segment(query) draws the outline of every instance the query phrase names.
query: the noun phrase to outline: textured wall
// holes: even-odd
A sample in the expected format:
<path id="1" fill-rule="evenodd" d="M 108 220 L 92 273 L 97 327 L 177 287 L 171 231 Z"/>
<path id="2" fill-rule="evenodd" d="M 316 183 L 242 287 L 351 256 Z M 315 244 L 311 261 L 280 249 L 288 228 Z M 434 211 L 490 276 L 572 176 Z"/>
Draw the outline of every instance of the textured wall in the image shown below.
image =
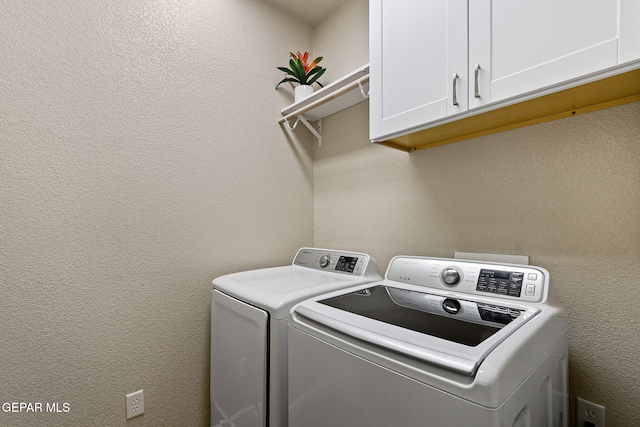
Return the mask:
<path id="1" fill-rule="evenodd" d="M 368 0 L 347 0 L 324 20 L 315 26 L 313 30 L 313 47 L 315 56 L 323 56 L 322 66 L 327 68 L 322 81 L 331 82 L 337 80 L 346 74 L 368 63 L 369 38 L 368 33 Z"/>
<path id="2" fill-rule="evenodd" d="M 288 263 L 299 246 L 313 244 L 311 139 L 303 132 L 288 139 L 277 124 L 280 108 L 292 102 L 291 89 L 273 90 L 281 76 L 274 68 L 286 63 L 289 50 L 311 48 L 312 29 L 259 0 L 95 1 L 16 2 L 0 0 L 0 223 L 0 402 L 69 402 L 70 413 L 13 414 L 0 411 L 0 426 L 85 425 L 208 426 L 209 402 L 209 312 L 211 280 L 218 275 L 241 269 Z M 125 422 L 124 395 L 144 388 L 147 408 L 144 416 Z"/>
<path id="3" fill-rule="evenodd" d="M 480 252 L 530 255 L 532 263 L 549 269 L 554 290 L 569 314 L 574 333 L 570 356 L 570 399 L 572 410 L 576 395 L 606 406 L 607 426 L 638 426 L 640 386 L 640 282 L 637 271 L 640 264 L 640 103 L 633 104 L 409 154 L 368 142 L 368 104 L 364 103 L 323 120 L 323 147 L 314 149 L 315 191 L 315 244 L 370 252 L 384 269 L 392 256 L 402 254 L 452 257 L 454 251 Z M 324 33 L 315 32 L 314 46 L 329 45 L 316 38 L 324 34 L 339 39 L 341 27 L 337 22 L 346 21 L 366 32 L 366 18 L 360 13 L 349 16 L 336 16 L 323 22 Z M 328 57 L 343 55 L 348 45 L 338 44 L 323 54 Z M 366 10 L 366 0 L 351 0 L 340 11 L 351 10 L 354 3 Z M 355 55 L 364 55 L 359 50 L 348 50 Z"/>

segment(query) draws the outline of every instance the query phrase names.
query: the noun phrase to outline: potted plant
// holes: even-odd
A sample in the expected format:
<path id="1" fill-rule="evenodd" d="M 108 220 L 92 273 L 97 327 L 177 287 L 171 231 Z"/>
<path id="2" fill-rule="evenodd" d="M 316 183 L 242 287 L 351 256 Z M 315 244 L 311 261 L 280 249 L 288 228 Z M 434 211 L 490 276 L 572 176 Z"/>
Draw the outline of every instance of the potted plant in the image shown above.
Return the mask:
<path id="1" fill-rule="evenodd" d="M 290 52 L 289 68 L 283 67 L 276 67 L 287 76 L 276 85 L 276 90 L 280 84 L 287 82 L 295 82 L 301 84 L 295 88 L 295 102 L 299 102 L 313 93 L 313 89 L 311 85 L 315 83 L 322 87 L 324 86 L 318 80 L 324 73 L 327 70 L 317 65 L 324 57 L 318 57 L 308 64 L 309 56 L 309 52 L 302 53 L 298 51 L 297 53 Z"/>

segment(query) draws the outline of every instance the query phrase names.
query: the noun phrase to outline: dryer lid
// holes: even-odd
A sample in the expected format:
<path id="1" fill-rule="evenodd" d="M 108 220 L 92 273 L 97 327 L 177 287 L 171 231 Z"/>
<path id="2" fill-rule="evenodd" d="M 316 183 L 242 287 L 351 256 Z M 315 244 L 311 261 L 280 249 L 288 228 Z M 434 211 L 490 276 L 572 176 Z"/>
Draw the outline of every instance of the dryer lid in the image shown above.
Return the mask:
<path id="1" fill-rule="evenodd" d="M 273 319 L 285 319 L 289 317 L 289 313 L 294 304 L 311 297 L 360 284 L 382 280 L 375 260 L 367 254 L 330 249 L 302 247 L 297 253 L 291 265 L 238 272 L 218 277 L 213 280 L 214 288 L 228 295 L 267 311 Z"/>

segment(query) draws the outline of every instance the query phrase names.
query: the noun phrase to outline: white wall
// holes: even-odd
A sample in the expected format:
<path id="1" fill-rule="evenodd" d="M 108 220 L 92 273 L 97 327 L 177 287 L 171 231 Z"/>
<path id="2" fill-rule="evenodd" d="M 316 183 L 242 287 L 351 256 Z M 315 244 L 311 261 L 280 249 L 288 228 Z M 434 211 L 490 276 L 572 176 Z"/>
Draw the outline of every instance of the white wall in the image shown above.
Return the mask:
<path id="1" fill-rule="evenodd" d="M 282 76 L 274 67 L 287 63 L 289 50 L 312 50 L 312 29 L 260 0 L 96 1 L 17 2 L 0 0 L 0 311 L 0 402 L 69 402 L 69 414 L 13 414 L 0 411 L 0 425 L 91 425 L 206 426 L 209 420 L 209 312 L 211 280 L 218 275 L 242 269 L 289 263 L 299 246 L 313 244 L 313 188 L 311 139 L 303 131 L 289 140 L 277 123 L 280 108 L 292 102 L 291 89 L 273 90 Z M 124 395 L 144 388 L 146 415 L 125 422 Z"/>
<path id="2" fill-rule="evenodd" d="M 629 105 L 408 154 L 368 142 L 368 106 L 366 102 L 323 120 L 323 147 L 314 149 L 315 245 L 368 251 L 384 269 L 392 256 L 400 254 L 451 257 L 454 251 L 480 252 L 530 255 L 531 263 L 549 269 L 554 290 L 569 314 L 574 333 L 570 356 L 570 399 L 572 410 L 576 395 L 606 406 L 607 426 L 636 426 L 640 415 L 637 399 L 640 394 L 640 280 L 637 273 L 640 259 L 640 102 Z M 367 34 L 367 0 L 348 0 L 345 5 L 314 31 L 314 47 L 322 46 L 325 57 L 344 57 L 347 51 L 354 66 L 367 62 L 368 51 L 332 40 L 351 38 L 355 27 Z"/>

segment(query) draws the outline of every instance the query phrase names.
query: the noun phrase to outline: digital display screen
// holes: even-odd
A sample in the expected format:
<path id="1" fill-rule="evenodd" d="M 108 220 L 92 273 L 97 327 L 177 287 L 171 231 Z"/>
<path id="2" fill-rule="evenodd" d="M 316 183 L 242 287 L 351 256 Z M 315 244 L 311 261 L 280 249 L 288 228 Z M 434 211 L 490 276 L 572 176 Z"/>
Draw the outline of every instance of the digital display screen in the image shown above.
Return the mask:
<path id="1" fill-rule="evenodd" d="M 511 274 L 510 272 L 502 271 L 494 271 L 493 273 L 493 277 L 500 279 L 509 279 Z"/>
<path id="2" fill-rule="evenodd" d="M 357 257 L 344 256 L 340 256 L 340 257 L 336 264 L 335 270 L 344 272 L 353 273 L 355 267 L 357 263 L 358 259 Z"/>
<path id="3" fill-rule="evenodd" d="M 510 296 L 516 297 L 520 297 L 522 288 L 522 282 L 525 274 L 521 272 L 515 272 L 481 269 L 476 289 L 478 291 Z"/>

